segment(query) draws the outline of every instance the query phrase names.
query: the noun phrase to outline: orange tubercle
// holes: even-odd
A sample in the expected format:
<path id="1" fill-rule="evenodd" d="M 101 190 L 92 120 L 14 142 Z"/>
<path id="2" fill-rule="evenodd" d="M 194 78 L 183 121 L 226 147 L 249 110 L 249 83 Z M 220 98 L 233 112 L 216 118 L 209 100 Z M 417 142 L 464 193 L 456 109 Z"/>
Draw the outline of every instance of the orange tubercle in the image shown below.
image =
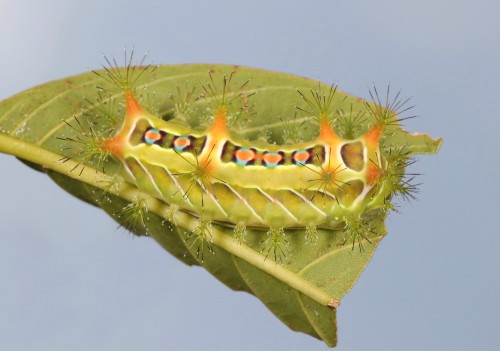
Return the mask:
<path id="1" fill-rule="evenodd" d="M 105 151 L 109 152 L 115 155 L 120 158 L 123 158 L 123 152 L 122 152 L 125 141 L 124 137 L 120 135 L 118 135 L 110 139 L 106 140 L 101 143 L 101 148 Z"/>
<path id="2" fill-rule="evenodd" d="M 142 114 L 143 110 L 141 106 L 131 91 L 129 91 L 125 93 L 126 103 L 126 107 L 127 115 L 130 115 L 129 114 L 133 116 L 140 114 Z"/>
<path id="3" fill-rule="evenodd" d="M 214 121 L 210 129 L 212 136 L 216 139 L 218 138 L 227 136 L 228 132 L 227 125 L 227 109 L 225 106 L 221 106 L 218 110 L 214 118 Z"/>
<path id="4" fill-rule="evenodd" d="M 216 162 L 214 162 L 213 155 L 210 154 L 202 155 L 198 162 L 199 168 L 203 170 L 206 174 L 211 173 L 211 172 L 214 168 L 216 166 Z M 210 147 L 210 149 L 212 149 L 217 146 L 213 142 Z"/>
<path id="5" fill-rule="evenodd" d="M 208 174 L 211 173 L 214 168 L 214 164 L 210 159 L 206 159 L 202 161 L 201 160 L 200 165 L 201 165 L 203 170 Z"/>
<path id="6" fill-rule="evenodd" d="M 375 147 L 378 145 L 381 135 L 384 126 L 380 123 L 376 123 L 367 133 L 364 137 L 365 140 L 369 147 Z"/>
<path id="7" fill-rule="evenodd" d="M 123 150 L 126 144 L 126 135 L 128 130 L 132 128 L 137 118 L 141 117 L 144 113 L 143 109 L 135 97 L 132 91 L 125 91 L 126 107 L 126 114 L 125 119 L 120 132 L 115 136 L 110 139 L 106 140 L 101 143 L 101 147 L 102 149 L 115 155 L 120 158 L 124 157 L 123 156 Z"/>
<path id="8" fill-rule="evenodd" d="M 371 185 L 376 182 L 377 182 L 381 175 L 381 170 L 377 165 L 373 163 L 369 163 L 368 166 L 366 174 L 366 180 L 369 185 Z"/>
<path id="9" fill-rule="evenodd" d="M 331 127 L 327 117 L 322 117 L 320 123 L 320 139 L 326 144 L 330 145 L 334 144 L 339 141 L 339 137 Z"/>

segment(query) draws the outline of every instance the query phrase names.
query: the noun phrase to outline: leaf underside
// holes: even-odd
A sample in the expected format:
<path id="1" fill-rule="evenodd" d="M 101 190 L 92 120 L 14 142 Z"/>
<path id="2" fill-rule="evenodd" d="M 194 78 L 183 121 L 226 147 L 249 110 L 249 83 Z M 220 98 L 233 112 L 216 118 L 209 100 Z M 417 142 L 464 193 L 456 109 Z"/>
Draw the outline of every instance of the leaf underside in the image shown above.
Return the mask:
<path id="1" fill-rule="evenodd" d="M 148 202 L 143 219 L 132 226 L 122 211 L 138 197 L 145 198 L 149 197 L 120 178 L 110 186 L 110 177 L 119 171 L 119 162 L 112 160 L 105 162 L 102 168 L 92 163 L 78 167 L 78 160 L 61 161 L 65 156 L 65 142 L 59 138 L 74 135 L 76 131 L 67 124 L 74 124 L 75 116 L 80 122 L 99 105 L 91 103 L 98 99 L 96 87 L 107 83 L 91 72 L 47 83 L 25 91 L 0 102 L 0 151 L 16 156 L 32 168 L 45 172 L 61 187 L 81 200 L 101 208 L 121 224 L 139 235 L 149 235 L 174 256 L 188 265 L 200 265 L 232 289 L 251 293 L 261 300 L 275 315 L 293 330 L 304 332 L 322 340 L 331 347 L 337 344 L 336 309 L 327 305 L 335 301 L 340 301 L 351 288 L 371 258 L 379 242 L 386 233 L 385 222 L 386 212 L 377 209 L 368 214 L 374 234 L 362 244 L 363 251 L 345 242 L 345 234 L 341 231 L 318 229 L 318 237 L 314 243 L 307 243 L 304 230 L 286 230 L 288 254 L 281 264 L 276 263 L 262 251 L 262 243 L 266 238 L 266 231 L 250 230 L 242 244 L 233 239 L 233 228 L 212 224 L 212 254 L 206 250 L 201 260 L 198 247 L 191 234 L 197 220 L 187 213 L 175 213 L 164 204 L 154 200 Z M 216 78 L 234 72 L 232 84 L 236 87 L 251 79 L 242 89 L 243 93 L 258 93 L 250 97 L 253 109 L 240 133 L 244 138 L 255 139 L 261 136 L 263 126 L 267 127 L 267 134 L 271 140 L 282 144 L 282 130 L 293 125 L 300 125 L 306 121 L 296 108 L 302 102 L 296 90 L 307 91 L 318 88 L 318 82 L 291 75 L 241 67 L 217 65 L 161 66 L 137 82 L 137 90 L 147 87 L 141 95 L 152 111 L 167 119 L 172 117 L 176 101 L 169 97 L 187 84 L 199 87 L 208 82 L 208 69 Z M 439 148 L 441 142 L 424 135 L 412 135 L 405 133 L 398 126 L 392 138 L 406 146 L 410 155 L 421 153 L 435 153 Z M 189 122 L 194 129 L 198 123 L 209 122 L 207 109 L 210 103 L 208 98 L 193 100 Z M 123 117 L 123 96 L 118 92 L 106 95 L 106 103 L 116 102 L 119 122 Z M 363 104 L 361 100 L 349 96 L 346 104 L 362 110 Z M 304 131 L 313 139 L 318 127 L 310 124 Z M 341 98 L 344 93 L 337 92 Z"/>

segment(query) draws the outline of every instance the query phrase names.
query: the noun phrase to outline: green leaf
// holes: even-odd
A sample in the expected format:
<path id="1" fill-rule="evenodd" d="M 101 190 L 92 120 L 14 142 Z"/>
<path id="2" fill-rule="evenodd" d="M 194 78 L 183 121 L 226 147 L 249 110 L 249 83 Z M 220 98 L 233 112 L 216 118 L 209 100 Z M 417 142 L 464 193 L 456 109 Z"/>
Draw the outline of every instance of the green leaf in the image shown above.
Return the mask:
<path id="1" fill-rule="evenodd" d="M 340 230 L 319 229 L 316 243 L 307 243 L 304 230 L 286 230 L 288 254 L 282 263 L 276 263 L 262 251 L 262 242 L 267 238 L 264 231 L 250 231 L 242 244 L 233 238 L 233 228 L 212 224 L 212 247 L 214 254 L 205 253 L 201 261 L 191 233 L 196 228 L 197 219 L 185 212 L 172 210 L 168 205 L 144 193 L 121 177 L 114 177 L 120 167 L 118 162 L 112 160 L 99 165 L 93 160 L 83 167 L 77 159 L 68 159 L 67 142 L 60 139 L 77 136 L 76 120 L 85 122 L 87 117 L 103 106 L 95 102 L 100 98 L 95 87 L 109 84 L 96 74 L 87 73 L 52 82 L 27 90 L 0 103 L 0 151 L 16 156 L 32 168 L 44 172 L 65 190 L 82 200 L 100 207 L 122 225 L 131 229 L 138 235 L 149 235 L 174 256 L 188 265 L 201 265 L 223 283 L 235 290 L 245 291 L 255 295 L 280 319 L 292 329 L 312 335 L 332 347 L 336 345 L 336 309 L 338 303 L 351 288 L 371 258 L 379 242 L 386 233 L 385 220 L 388 211 L 374 210 L 366 215 L 375 233 L 363 243 L 363 251 L 345 242 L 345 234 Z M 289 136 L 299 127 L 304 138 L 314 139 L 318 128 L 297 111 L 296 106 L 304 103 L 295 90 L 306 92 L 319 86 L 317 82 L 290 75 L 242 67 L 218 65 L 182 65 L 178 66 L 161 66 L 149 75 L 141 76 L 136 87 L 142 97 L 142 103 L 155 113 L 166 119 L 174 118 L 175 104 L 179 103 L 178 88 L 185 98 L 186 87 L 201 86 L 209 81 L 208 70 L 217 78 L 234 71 L 232 86 L 237 87 L 251 79 L 241 90 L 247 94 L 253 93 L 245 125 L 238 130 L 244 138 L 257 139 L 264 136 L 277 143 L 284 143 L 283 130 L 289 130 Z M 397 126 L 390 138 L 393 144 L 405 146 L 409 155 L 437 152 L 441 142 L 424 135 L 410 135 Z M 208 126 L 207 109 L 211 102 L 207 97 L 190 101 L 190 109 L 186 119 L 193 128 L 203 129 L 203 124 Z M 334 98 L 338 108 L 354 113 L 365 109 L 364 102 L 338 91 Z M 105 106 L 115 106 L 118 125 L 123 117 L 122 94 L 116 92 L 105 95 Z M 132 221 L 124 215 L 127 208 L 144 215 L 136 221 Z M 137 199 L 147 199 L 142 208 L 134 208 Z"/>

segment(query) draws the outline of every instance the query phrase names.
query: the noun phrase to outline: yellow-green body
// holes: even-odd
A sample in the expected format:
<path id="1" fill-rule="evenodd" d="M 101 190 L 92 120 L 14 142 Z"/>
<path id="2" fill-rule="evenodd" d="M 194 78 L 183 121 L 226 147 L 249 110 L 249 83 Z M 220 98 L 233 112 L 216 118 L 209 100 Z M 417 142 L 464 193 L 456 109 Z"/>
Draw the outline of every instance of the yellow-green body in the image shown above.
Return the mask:
<path id="1" fill-rule="evenodd" d="M 320 118 L 318 137 L 314 140 L 294 145 L 280 145 L 251 142 L 232 134 L 227 127 L 226 107 L 221 106 L 214 117 L 213 124 L 203 132 L 197 132 L 151 115 L 140 106 L 131 92 L 126 94 L 128 112 L 118 135 L 103 143 L 104 147 L 121 159 L 129 176 L 129 180 L 145 191 L 168 204 L 177 206 L 182 210 L 215 222 L 234 226 L 239 225 L 255 228 L 338 228 L 344 217 L 382 206 L 391 190 L 379 183 L 385 160 L 380 157 L 379 140 L 383 126 L 376 124 L 367 134 L 352 140 L 343 139 L 334 132 L 326 118 Z M 172 146 L 158 145 L 164 138 L 190 140 L 190 147 L 179 151 Z M 236 150 L 242 149 L 254 154 L 253 164 L 240 165 L 235 159 Z M 297 149 L 309 156 L 308 162 L 296 163 L 290 161 Z M 272 156 L 289 160 L 283 164 L 270 166 L 264 161 Z M 145 141 L 148 131 L 159 140 Z M 232 151 L 226 151 L 225 146 L 230 145 Z"/>

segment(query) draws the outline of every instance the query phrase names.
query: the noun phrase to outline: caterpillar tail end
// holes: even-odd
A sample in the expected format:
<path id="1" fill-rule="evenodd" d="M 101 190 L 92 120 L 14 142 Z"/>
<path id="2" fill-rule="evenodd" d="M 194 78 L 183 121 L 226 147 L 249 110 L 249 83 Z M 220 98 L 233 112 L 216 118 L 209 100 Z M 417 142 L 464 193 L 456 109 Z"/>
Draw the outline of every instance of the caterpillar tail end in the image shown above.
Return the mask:
<path id="1" fill-rule="evenodd" d="M 108 152 L 118 157 L 119 158 L 123 158 L 123 152 L 126 147 L 127 143 L 127 137 L 130 131 L 134 128 L 136 121 L 144 115 L 144 111 L 142 107 L 136 98 L 132 90 L 129 89 L 124 92 L 126 103 L 126 112 L 125 119 L 121 128 L 119 132 L 113 137 L 102 142 L 100 146 L 103 150 Z"/>

